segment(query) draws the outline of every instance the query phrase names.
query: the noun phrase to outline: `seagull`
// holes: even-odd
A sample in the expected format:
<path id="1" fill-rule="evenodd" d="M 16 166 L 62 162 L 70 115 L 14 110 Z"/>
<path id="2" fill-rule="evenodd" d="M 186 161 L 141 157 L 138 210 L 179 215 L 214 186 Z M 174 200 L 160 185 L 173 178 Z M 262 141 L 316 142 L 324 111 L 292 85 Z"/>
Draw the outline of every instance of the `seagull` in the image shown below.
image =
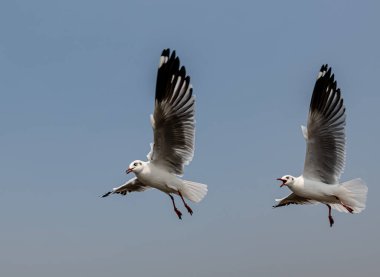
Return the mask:
<path id="1" fill-rule="evenodd" d="M 153 114 L 150 119 L 154 135 L 154 141 L 151 145 L 151 149 L 147 156 L 148 161 L 135 160 L 131 163 L 126 171 L 127 174 L 134 173 L 135 177 L 106 193 L 101 197 L 106 197 L 112 194 L 118 194 L 125 195 L 131 192 L 138 191 L 144 191 L 150 188 L 155 188 L 169 195 L 173 205 L 174 210 L 180 220 L 182 218 L 182 213 L 176 206 L 173 195 L 178 195 L 181 199 L 189 214 L 193 214 L 192 210 L 185 200 L 185 198 L 193 202 L 199 203 L 208 192 L 207 185 L 181 179 L 184 171 L 184 166 L 190 163 L 194 154 L 195 120 L 195 99 L 190 81 L 190 77 L 186 75 L 186 71 L 184 66 L 180 66 L 180 61 L 174 50 L 170 56 L 170 49 L 164 49 L 160 58 L 157 76 L 155 99 L 155 106 Z"/>
<path id="2" fill-rule="evenodd" d="M 346 119 L 345 108 L 341 94 L 330 68 L 327 64 L 322 66 L 317 78 L 311 100 L 308 117 L 307 126 L 300 126 L 307 145 L 306 155 L 303 174 L 298 177 L 287 175 L 277 179 L 283 183 L 279 187 L 287 186 L 293 193 L 284 198 L 275 200 L 279 203 L 273 207 L 280 207 L 292 204 L 311 204 L 324 203 L 328 208 L 328 216 L 330 227 L 334 225 L 334 220 L 331 214 L 331 209 L 333 208 L 341 212 L 354 213 L 359 213 L 365 209 L 368 189 L 364 181 L 360 178 L 341 183 L 338 182 L 344 169 L 346 152 L 345 147 L 346 138 L 345 135 L 345 129 Z"/>

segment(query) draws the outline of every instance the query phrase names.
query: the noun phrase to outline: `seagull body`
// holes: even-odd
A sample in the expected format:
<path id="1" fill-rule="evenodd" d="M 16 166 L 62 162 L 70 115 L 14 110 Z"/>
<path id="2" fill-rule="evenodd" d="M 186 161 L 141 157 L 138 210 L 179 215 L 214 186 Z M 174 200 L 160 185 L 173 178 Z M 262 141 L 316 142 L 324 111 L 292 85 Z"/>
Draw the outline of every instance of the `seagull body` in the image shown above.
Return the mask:
<path id="1" fill-rule="evenodd" d="M 331 196 L 336 194 L 339 189 L 339 185 L 332 185 L 326 186 L 326 184 L 321 182 L 305 179 L 302 175 L 295 178 L 293 184 L 288 186 L 291 191 L 299 196 L 306 198 L 312 199 L 321 202 L 328 202 L 330 203 L 336 201 L 336 197 Z"/>
<path id="2" fill-rule="evenodd" d="M 185 185 L 186 187 L 185 181 L 170 173 L 164 169 L 150 162 L 145 162 L 139 161 L 142 163 L 142 167 L 141 171 L 135 170 L 134 172 L 137 178 L 141 183 L 145 184 L 149 184 L 150 187 L 155 188 L 169 194 L 170 193 L 178 194 L 178 191 L 186 191 Z M 190 198 L 187 195 L 186 198 Z M 134 167 L 132 165 L 130 168 Z"/>
<path id="3" fill-rule="evenodd" d="M 294 177 L 289 174 L 277 179 L 282 181 L 281 187 L 286 185 L 293 193 L 282 199 L 275 199 L 279 203 L 273 207 L 279 207 L 294 204 L 312 204 L 323 203 L 329 208 L 329 222 L 331 228 L 334 223 L 331 213 L 332 208 L 342 212 L 355 213 L 359 213 L 365 209 L 366 200 L 368 189 L 362 179 L 356 179 L 342 183 L 338 182 L 343 171 L 345 163 L 345 143 L 346 139 L 345 134 L 346 114 L 340 90 L 337 85 L 331 70 L 327 65 L 323 65 L 319 73 L 314 89 L 310 105 L 307 127 L 302 126 L 302 132 L 307 144 L 307 147 L 304 171 L 302 175 L 298 177 Z"/>
<path id="4" fill-rule="evenodd" d="M 207 193 L 207 186 L 203 184 L 193 182 L 181 179 L 180 177 L 183 173 L 184 166 L 188 164 L 192 160 L 194 153 L 195 121 L 195 100 L 190 83 L 190 77 L 186 75 L 185 67 L 180 67 L 179 59 L 174 50 L 170 56 L 170 49 L 165 49 L 161 54 L 157 78 L 155 104 L 154 112 L 150 119 L 154 134 L 154 141 L 151 145 L 151 150 L 147 156 L 148 160 L 147 162 L 136 160 L 131 163 L 126 172 L 127 174 L 133 172 L 136 177 L 131 179 L 124 184 L 104 194 L 103 198 L 114 193 L 125 195 L 130 192 L 137 191 L 144 191 L 149 188 L 155 188 L 169 195 L 172 201 L 174 209 L 180 220 L 182 218 L 182 214 L 177 208 L 172 194 L 179 195 L 182 200 L 184 205 L 189 213 L 193 213 L 192 209 L 186 203 L 184 198 L 194 202 L 198 202 L 202 200 Z"/>
<path id="5" fill-rule="evenodd" d="M 148 184 L 152 187 L 162 191 L 166 193 L 177 193 L 178 190 L 183 189 L 183 183 L 180 179 L 157 166 L 149 162 L 144 162 L 143 165 L 143 169 L 139 172 L 135 172 L 136 177 L 144 184 Z"/>

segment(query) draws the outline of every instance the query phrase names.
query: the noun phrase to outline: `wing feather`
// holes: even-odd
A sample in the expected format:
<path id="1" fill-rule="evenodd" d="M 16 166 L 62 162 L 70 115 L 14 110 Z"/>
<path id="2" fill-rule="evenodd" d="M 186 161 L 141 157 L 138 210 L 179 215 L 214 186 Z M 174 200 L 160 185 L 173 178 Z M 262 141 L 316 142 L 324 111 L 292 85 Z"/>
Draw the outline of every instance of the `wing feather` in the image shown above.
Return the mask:
<path id="1" fill-rule="evenodd" d="M 284 198 L 280 199 L 276 199 L 277 204 L 272 207 L 275 208 L 289 205 L 294 204 L 298 205 L 309 204 L 315 204 L 319 202 L 304 198 L 293 193 L 291 193 L 291 194 Z"/>
<path id="2" fill-rule="evenodd" d="M 307 144 L 305 163 L 303 176 L 306 178 L 323 182 L 329 184 L 335 184 L 339 182 L 340 176 L 344 169 L 345 161 L 345 108 L 341 94 L 330 68 L 326 65 L 322 65 L 321 69 L 315 85 L 310 105 L 306 135 L 304 129 L 303 131 Z"/>
<path id="3" fill-rule="evenodd" d="M 184 66 L 180 67 L 179 59 L 174 50 L 170 56 L 170 49 L 165 49 L 161 55 L 157 78 L 155 104 L 154 112 L 151 120 L 154 133 L 154 142 L 148 157 L 149 160 L 166 168 L 169 172 L 180 175 L 183 174 L 184 165 L 188 164 L 193 159 L 194 149 L 195 123 L 195 100 L 190 83 L 190 77 L 186 75 L 186 70 Z"/>
<path id="4" fill-rule="evenodd" d="M 122 185 L 118 187 L 113 189 L 113 190 L 108 192 L 103 195 L 102 196 L 102 197 L 106 197 L 110 195 L 111 194 L 117 194 L 126 195 L 127 193 L 134 192 L 140 192 L 150 188 L 149 186 L 146 186 L 142 183 L 141 183 L 136 177 L 131 179 Z"/>

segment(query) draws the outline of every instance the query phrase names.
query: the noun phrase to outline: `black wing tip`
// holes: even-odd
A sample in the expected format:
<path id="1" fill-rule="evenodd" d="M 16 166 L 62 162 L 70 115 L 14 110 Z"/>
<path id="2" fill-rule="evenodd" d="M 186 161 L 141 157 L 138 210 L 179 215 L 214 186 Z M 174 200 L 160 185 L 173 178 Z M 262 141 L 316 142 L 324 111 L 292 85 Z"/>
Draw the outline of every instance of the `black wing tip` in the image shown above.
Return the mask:
<path id="1" fill-rule="evenodd" d="M 156 101 L 160 102 L 165 99 L 172 95 L 174 87 L 172 84 L 176 82 L 179 76 L 181 79 L 180 81 L 182 85 L 185 81 L 188 87 L 190 84 L 190 78 L 191 77 L 187 76 L 186 67 L 180 64 L 180 58 L 176 55 L 176 51 L 174 49 L 171 54 L 169 48 L 168 48 L 163 50 L 160 58 L 160 62 L 158 70 L 156 88 Z"/>
<path id="2" fill-rule="evenodd" d="M 324 64 L 321 68 L 317 79 L 317 83 L 321 83 L 321 85 L 327 88 L 328 87 L 334 91 L 338 91 L 340 89 L 338 88 L 337 87 L 337 82 L 335 79 L 335 75 L 336 74 L 332 73 L 332 67 L 329 67 L 328 64 Z"/>
<path id="3" fill-rule="evenodd" d="M 328 78 L 332 77 L 333 80 L 334 76 L 333 74 L 331 77 L 332 67 L 329 67 L 329 65 L 327 63 L 322 65 L 319 72 L 318 77 L 317 79 L 321 79 L 321 77 Z"/>
<path id="4" fill-rule="evenodd" d="M 176 56 L 176 52 L 174 49 L 170 55 L 170 48 L 167 48 L 163 50 L 160 57 L 159 70 L 166 70 L 166 68 L 174 67 L 175 68 L 178 70 L 180 62 L 178 57 Z M 166 66 L 163 66 L 164 65 Z M 165 69 L 162 69 L 163 68 Z"/>
<path id="5" fill-rule="evenodd" d="M 280 203 L 272 206 L 273 209 L 287 206 L 291 204 L 292 203 L 284 203 L 280 204 Z"/>
<path id="6" fill-rule="evenodd" d="M 176 52 L 174 49 L 170 57 L 172 59 L 176 59 L 177 58 L 178 59 L 177 55 L 176 57 Z"/>
<path id="7" fill-rule="evenodd" d="M 167 48 L 163 50 L 161 54 L 161 56 L 165 57 L 169 57 L 170 55 L 170 48 Z"/>
<path id="8" fill-rule="evenodd" d="M 320 73 L 326 72 L 328 69 L 328 64 L 323 64 L 320 69 Z"/>
<path id="9" fill-rule="evenodd" d="M 114 194 L 114 193 L 118 194 L 125 195 L 130 192 L 132 191 L 123 190 L 125 191 L 123 191 L 119 192 L 121 191 L 116 192 L 114 191 L 110 191 L 101 196 L 101 198 L 104 198 L 110 195 L 110 194 Z"/>
<path id="10" fill-rule="evenodd" d="M 164 49 L 161 54 L 160 59 L 159 65 L 159 69 L 163 67 L 163 65 L 168 63 L 169 62 L 170 52 L 170 48 L 166 48 L 168 49 Z"/>
<path id="11" fill-rule="evenodd" d="M 183 78 L 185 78 L 186 74 L 186 70 L 185 66 L 181 66 L 180 71 L 179 69 L 179 74 L 177 74 Z"/>
<path id="12" fill-rule="evenodd" d="M 179 59 L 177 55 L 176 56 L 176 52 L 174 49 L 171 53 L 171 49 L 170 48 L 166 48 L 162 50 L 161 57 L 166 58 L 167 58 L 167 62 L 169 63 L 169 61 L 172 62 L 176 60 L 180 61 L 179 60 Z"/>
<path id="13" fill-rule="evenodd" d="M 161 57 L 166 57 L 171 59 L 169 60 L 173 60 L 179 57 L 176 56 L 176 51 L 174 50 L 171 52 L 170 48 L 167 48 L 163 50 L 161 54 Z"/>
<path id="14" fill-rule="evenodd" d="M 108 192 L 101 196 L 103 198 L 107 197 L 108 196 L 113 192 L 111 191 Z"/>
<path id="15" fill-rule="evenodd" d="M 284 203 L 279 203 L 271 207 L 276 208 L 283 207 L 291 205 L 299 205 L 299 203 L 295 202 L 288 202 Z"/>
<path id="16" fill-rule="evenodd" d="M 318 112 L 323 114 L 328 119 L 334 118 L 337 114 L 344 106 L 340 88 L 337 87 L 337 81 L 335 80 L 335 76 L 332 72 L 332 68 L 327 65 L 329 64 L 324 64 L 321 68 L 317 79 L 315 85 L 310 104 L 310 112 Z M 343 115 L 345 111 L 338 114 Z"/>

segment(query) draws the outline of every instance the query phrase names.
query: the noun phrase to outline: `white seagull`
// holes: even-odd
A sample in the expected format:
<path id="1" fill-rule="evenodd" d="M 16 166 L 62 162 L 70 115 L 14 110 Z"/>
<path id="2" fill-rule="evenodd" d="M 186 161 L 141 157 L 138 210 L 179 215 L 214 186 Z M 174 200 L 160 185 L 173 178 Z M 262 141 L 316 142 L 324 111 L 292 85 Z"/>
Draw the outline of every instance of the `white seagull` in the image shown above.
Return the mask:
<path id="1" fill-rule="evenodd" d="M 345 162 L 345 109 L 340 91 L 328 65 L 322 65 L 316 82 L 311 100 L 308 118 L 307 127 L 301 126 L 303 134 L 307 144 L 307 149 L 303 174 L 298 177 L 287 175 L 277 179 L 283 182 L 280 187 L 287 186 L 293 193 L 282 199 L 275 199 L 279 203 L 273 207 L 279 207 L 291 204 L 310 204 L 323 203 L 328 207 L 330 228 L 334 223 L 331 213 L 331 207 L 341 212 L 359 213 L 365 209 L 367 193 L 368 189 L 363 180 L 359 179 L 352 180 L 342 183 L 338 183 L 344 168 Z"/>
<path id="2" fill-rule="evenodd" d="M 165 49 L 161 54 L 157 76 L 154 114 L 150 118 L 154 134 L 154 143 L 151 144 L 151 151 L 147 154 L 148 161 L 135 160 L 131 163 L 126 171 L 127 174 L 132 172 L 137 176 L 128 181 L 124 184 L 103 195 L 105 197 L 111 194 L 120 194 L 125 195 L 130 192 L 137 191 L 144 191 L 149 188 L 155 188 L 168 194 L 172 201 L 174 210 L 180 220 L 183 214 L 177 209 L 172 193 L 180 196 L 188 212 L 192 215 L 193 211 L 187 204 L 184 197 L 194 202 L 199 202 L 204 198 L 207 193 L 207 185 L 184 180 L 179 178 L 183 173 L 184 167 L 192 160 L 194 153 L 195 119 L 195 98 L 192 92 L 192 87 L 190 83 L 190 77 L 186 75 L 186 71 L 184 66 L 180 67 L 180 62 L 174 50 L 170 56 L 170 49 Z"/>

